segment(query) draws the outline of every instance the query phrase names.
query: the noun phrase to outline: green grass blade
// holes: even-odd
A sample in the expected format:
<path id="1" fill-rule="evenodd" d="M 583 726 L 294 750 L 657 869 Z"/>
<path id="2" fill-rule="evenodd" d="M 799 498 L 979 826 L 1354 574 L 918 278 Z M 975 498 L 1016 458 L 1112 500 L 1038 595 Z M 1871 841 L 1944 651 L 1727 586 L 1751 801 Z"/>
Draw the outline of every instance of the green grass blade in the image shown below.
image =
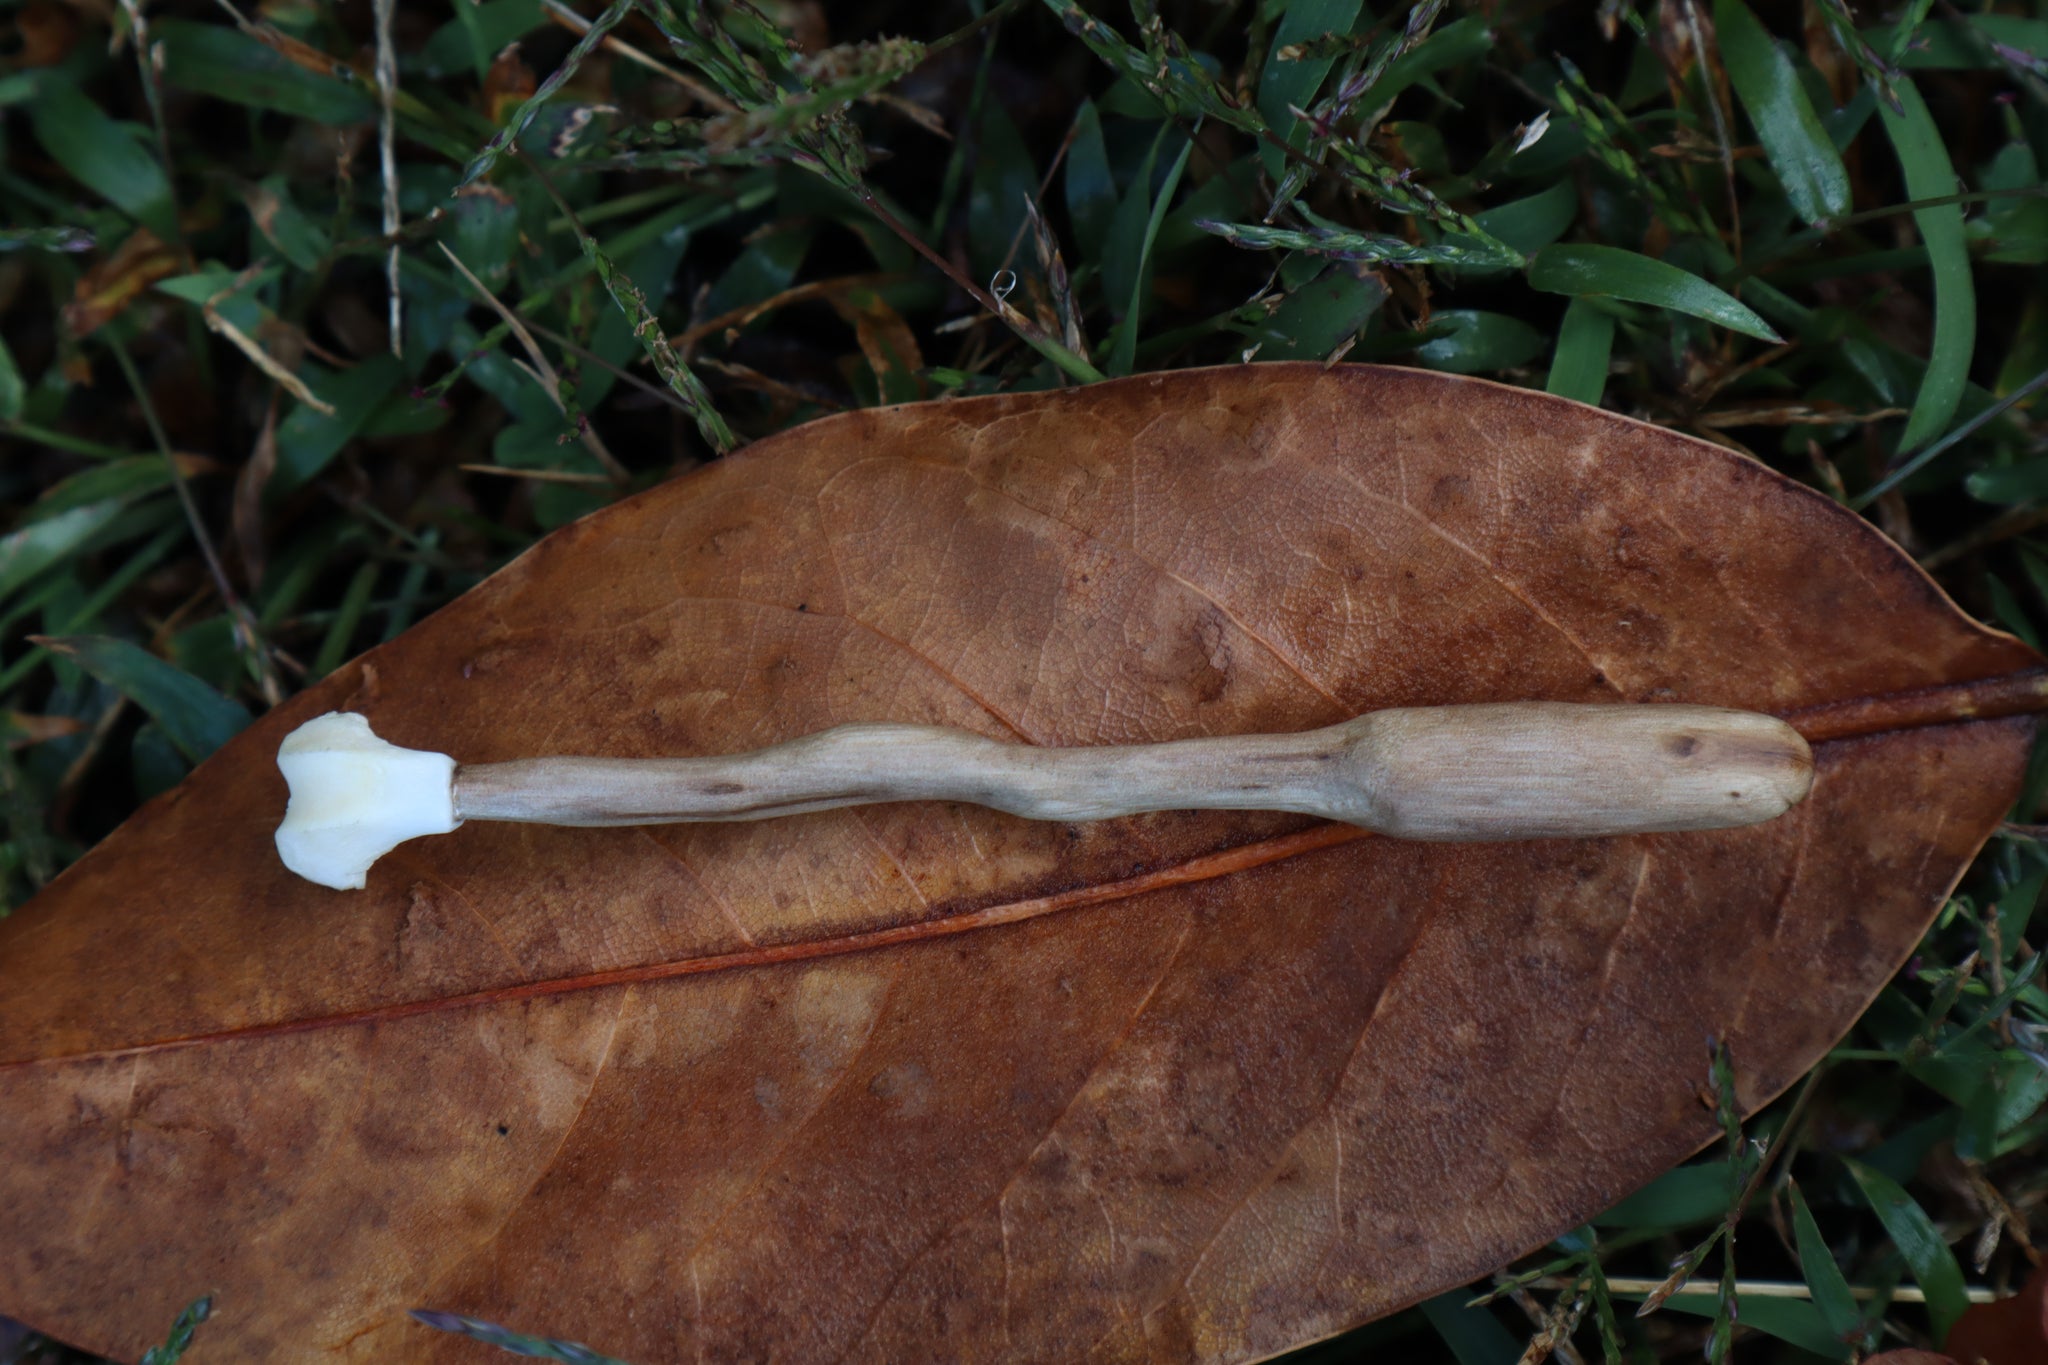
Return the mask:
<path id="1" fill-rule="evenodd" d="M 1304 229 L 1279 228 L 1253 223 L 1231 223 L 1202 219 L 1193 225 L 1246 250 L 1283 249 L 1342 260 L 1394 265 L 1460 266 L 1484 269 L 1521 265 L 1521 257 L 1504 254 L 1491 242 L 1450 234 L 1436 243 L 1414 243 L 1394 235 L 1361 231 L 1330 225 L 1317 225 Z"/>
<path id="2" fill-rule="evenodd" d="M 1307 132 L 1291 110 L 1308 108 L 1335 59 L 1331 56 L 1305 56 L 1300 60 L 1288 60 L 1280 55 L 1292 46 L 1329 33 L 1348 33 L 1362 9 L 1361 0 L 1298 0 L 1286 7 L 1274 36 L 1260 79 L 1256 106 L 1269 127 L 1297 148 L 1307 141 Z M 1262 145 L 1258 152 L 1268 175 L 1279 179 L 1289 160 L 1278 146 Z"/>
<path id="3" fill-rule="evenodd" d="M 175 212 L 165 171 L 148 148 L 138 127 L 111 119 L 94 101 L 73 85 L 51 85 L 44 89 L 28 109 L 34 134 L 50 157 L 71 176 L 167 239 L 176 236 Z"/>
<path id="4" fill-rule="evenodd" d="M 1690 314 L 1760 340 L 1776 343 L 1782 339 L 1753 311 L 1712 283 L 1670 264 L 1620 248 L 1586 244 L 1558 244 L 1539 251 L 1529 267 L 1529 285 L 1539 290 L 1573 296 L 1608 296 Z"/>
<path id="5" fill-rule="evenodd" d="M 415 1320 L 435 1329 L 461 1335 L 516 1355 L 565 1362 L 569 1365 L 626 1365 L 626 1363 L 600 1353 L 580 1343 L 553 1340 L 519 1333 L 496 1323 L 437 1310 L 413 1309 L 408 1311 Z"/>
<path id="6" fill-rule="evenodd" d="M 1192 138 L 1184 143 L 1153 202 L 1138 248 L 1128 307 L 1118 331 L 1107 372 L 1111 376 L 1128 375 L 1134 366 L 1140 317 L 1147 280 L 1146 268 L 1155 242 L 1194 145 Z"/>
<path id="7" fill-rule="evenodd" d="M 692 417 L 705 441 L 721 454 L 730 451 L 738 442 L 694 371 L 675 353 L 644 295 L 629 274 L 619 269 L 590 233 L 575 225 L 580 246 L 615 305 L 631 325 L 632 333 L 659 374 Z"/>
<path id="8" fill-rule="evenodd" d="M 4 342 L 0 340 L 0 422 L 14 422 L 22 416 L 27 396 L 26 383 L 11 352 Z"/>
<path id="9" fill-rule="evenodd" d="M 201 761 L 251 722 L 246 708 L 164 660 L 127 641 L 104 636 L 48 637 L 37 641 L 128 697 L 154 718 L 181 751 L 193 764 Z"/>
<path id="10" fill-rule="evenodd" d="M 1065 199 L 1075 239 L 1084 260 L 1099 260 L 1105 251 L 1116 211 L 1115 186 L 1099 113 L 1093 101 L 1084 101 L 1075 119 L 1073 140 L 1065 165 Z"/>
<path id="11" fill-rule="evenodd" d="M 1849 1286 L 1799 1188 L 1795 1185 L 1788 1185 L 1793 1209 L 1795 1235 L 1802 1276 L 1812 1293 L 1812 1301 L 1832 1332 L 1846 1345 L 1861 1342 L 1865 1332 L 1865 1324 Z"/>
<path id="12" fill-rule="evenodd" d="M 317 679 L 330 674 L 351 656 L 350 647 L 366 610 L 378 575 L 378 564 L 367 562 L 357 567 L 311 667 L 310 676 Z"/>
<path id="13" fill-rule="evenodd" d="M 1497 240 L 1526 255 L 1551 245 L 1563 236 L 1577 216 L 1580 204 L 1577 188 L 1570 180 L 1560 180 L 1540 193 L 1474 213 L 1474 221 Z"/>
<path id="14" fill-rule="evenodd" d="M 1851 191 L 1847 170 L 1799 81 L 1793 65 L 1743 0 L 1716 0 L 1715 24 L 1730 80 L 1753 125 L 1770 164 L 1796 213 L 1810 225 L 1841 216 L 1850 211 Z"/>
<path id="15" fill-rule="evenodd" d="M 1850 1173 L 1925 1293 L 1936 1341 L 1941 1341 L 1968 1306 L 1964 1280 L 1958 1262 L 1928 1215 L 1896 1182 L 1879 1170 L 1852 1159 L 1844 1159 Z"/>
<path id="16" fill-rule="evenodd" d="M 328 125 L 347 125 L 376 117 L 376 104 L 366 86 L 321 75 L 291 61 L 284 54 L 231 26 L 185 20 L 168 20 L 151 26 L 161 51 L 166 84 L 257 109 L 266 109 Z M 336 69 L 347 72 L 346 64 L 336 60 Z"/>
<path id="17" fill-rule="evenodd" d="M 1975 340 L 1976 305 L 1962 209 L 1952 204 L 1914 211 L 1914 221 L 1928 249 L 1933 274 L 1935 319 L 1927 369 L 1898 445 L 1901 453 L 1938 437 L 1953 420 L 1967 384 Z M 1881 105 L 1879 113 L 1902 166 L 1908 199 L 1931 199 L 1955 194 L 1958 182 L 1941 134 L 1911 79 L 1902 77 L 1894 84 L 1902 107 L 1896 111 Z"/>
<path id="18" fill-rule="evenodd" d="M 1468 1294 L 1462 1290 L 1455 1290 L 1423 1302 L 1418 1306 L 1461 1365 L 1514 1365 L 1522 1357 L 1522 1347 L 1485 1308 L 1467 1306 Z"/>
<path id="19" fill-rule="evenodd" d="M 71 508 L 35 521 L 0 537 L 0 602 L 43 572 L 81 552 L 122 510 L 126 500 L 116 498 L 93 504 Z"/>
<path id="20" fill-rule="evenodd" d="M 210 1296 L 197 1299 L 187 1306 L 175 1320 L 164 1344 L 150 1347 L 141 1358 L 140 1365 L 173 1365 L 181 1359 L 191 1343 L 197 1327 L 211 1315 L 212 1301 Z"/>
<path id="21" fill-rule="evenodd" d="M 1439 310 L 1431 320 L 1432 335 L 1412 352 L 1414 359 L 1424 366 L 1452 373 L 1467 374 L 1491 372 L 1527 364 L 1542 350 L 1542 336 L 1522 320 L 1508 315 L 1478 310 Z"/>
<path id="22" fill-rule="evenodd" d="M 586 58 L 595 51 L 609 32 L 631 12 L 634 0 L 613 0 L 571 49 L 556 70 L 518 107 L 506 124 L 468 164 L 457 184 L 457 189 L 472 183 L 487 174 L 533 120 L 541 108 L 570 78 Z"/>
<path id="23" fill-rule="evenodd" d="M 1852 1354 L 1847 1346 L 1834 1340 L 1826 1321 L 1811 1303 L 1797 1299 L 1782 1299 L 1753 1296 L 1741 1300 L 1740 1317 L 1742 1325 L 1789 1343 L 1824 1359 L 1847 1360 Z M 1707 1292 L 1688 1292 L 1672 1296 L 1662 1307 L 1667 1310 L 1712 1319 L 1720 1314 L 1720 1295 Z"/>
<path id="24" fill-rule="evenodd" d="M 1615 328 L 1614 316 L 1582 297 L 1572 299 L 1563 318 L 1546 386 L 1549 393 L 1594 405 L 1600 403 L 1607 377 Z"/>

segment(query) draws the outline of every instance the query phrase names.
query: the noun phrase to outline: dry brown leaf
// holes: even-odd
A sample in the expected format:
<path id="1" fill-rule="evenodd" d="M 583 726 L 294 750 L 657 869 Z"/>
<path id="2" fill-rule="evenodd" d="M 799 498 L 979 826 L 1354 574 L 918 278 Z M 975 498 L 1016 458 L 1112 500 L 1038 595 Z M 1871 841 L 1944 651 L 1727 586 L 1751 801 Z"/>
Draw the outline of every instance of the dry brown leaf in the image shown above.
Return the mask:
<path id="1" fill-rule="evenodd" d="M 488 68 L 482 87 L 482 97 L 486 116 L 494 127 L 502 127 L 506 120 L 536 89 L 536 80 L 533 72 L 523 61 L 520 44 L 516 41 L 506 45 L 496 56 Z"/>
<path id="2" fill-rule="evenodd" d="M 75 717 L 56 715 L 42 715 L 11 710 L 0 713 L 0 734 L 4 734 L 8 749 L 17 749 L 84 732 L 85 725 Z"/>
<path id="3" fill-rule="evenodd" d="M 146 227 L 138 227 L 110 254 L 104 257 L 74 283 L 73 298 L 63 307 L 64 326 L 74 338 L 83 338 L 120 315 L 144 292 L 159 281 L 178 273 L 183 267 L 181 254 Z"/>
<path id="4" fill-rule="evenodd" d="M 1711 1139 L 1716 1120 L 1697 1100 L 1713 1039 L 1728 1042 L 1746 1108 L 1802 1075 L 1896 969 L 2017 789 L 2034 722 L 2045 688 L 2035 653 L 1964 618 L 1898 550 L 1827 499 L 1716 447 L 1541 394 L 1413 371 L 1304 364 L 1187 371 L 1060 391 L 851 412 L 789 432 L 560 531 L 468 596 L 269 714 L 0 926 L 0 1308 L 92 1348 L 133 1356 L 196 1293 L 214 1294 L 209 1360 L 481 1361 L 483 1347 L 409 1322 L 415 1305 L 473 1314 L 647 1364 L 702 1359 L 1242 1360 L 1271 1354 L 1472 1279 L 1587 1218 Z M 299 883 L 275 861 L 278 739 L 317 711 L 356 708 L 396 742 L 480 761 L 546 753 L 731 752 L 862 718 L 947 723 L 1010 739 L 1073 744 L 1306 728 L 1379 706 L 1511 699 L 1701 701 L 1789 713 L 1817 747 L 1814 795 L 1788 818 L 1747 830 L 1592 841 L 1424 846 L 1282 815 L 1183 812 L 1066 827 L 971 808 L 904 804 L 752 824 L 587 830 L 483 824 L 398 849 L 356 894 Z"/>
<path id="5" fill-rule="evenodd" d="M 1945 1351 L 1963 1365 L 2038 1365 L 2048 1358 L 2048 1266 L 2036 1267 L 2018 1294 L 1992 1303 L 1972 1305 L 1960 1316 L 1944 1344 Z"/>

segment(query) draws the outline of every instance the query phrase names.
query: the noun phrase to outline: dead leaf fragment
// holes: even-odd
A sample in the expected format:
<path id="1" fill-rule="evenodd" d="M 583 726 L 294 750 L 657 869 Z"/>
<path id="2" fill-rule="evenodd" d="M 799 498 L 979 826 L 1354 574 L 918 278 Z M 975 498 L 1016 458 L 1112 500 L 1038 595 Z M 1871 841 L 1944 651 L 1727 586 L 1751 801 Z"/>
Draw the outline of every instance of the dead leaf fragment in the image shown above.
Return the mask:
<path id="1" fill-rule="evenodd" d="M 75 282 L 73 297 L 63 308 L 64 325 L 73 337 L 84 338 L 122 313 L 147 289 L 182 270 L 181 255 L 146 227 L 138 227 L 110 254 L 103 258 Z"/>
<path id="2" fill-rule="evenodd" d="M 1946 1352 L 1965 1365 L 2037 1365 L 2048 1358 L 2048 1266 L 2036 1267 L 2018 1294 L 2008 1298 L 1969 1307 L 1957 1321 L 1943 1345 Z"/>
<path id="3" fill-rule="evenodd" d="M 275 709 L 0 925 L 0 1016 L 0 1305 L 64 1339 L 133 1358 L 201 1283 L 215 1294 L 209 1360 L 475 1361 L 476 1344 L 421 1329 L 406 1308 L 458 1312 L 651 1365 L 700 1359 L 1235 1361 L 1262 1358 L 1479 1277 L 1611 1204 L 1717 1135 L 1695 1094 L 1706 1039 L 1726 1041 L 1745 1110 L 1803 1075 L 1896 970 L 2020 785 L 2044 678 L 2034 652 L 1965 618 L 1894 546 L 1824 497 L 1712 445 L 1536 393 L 1416 371 L 1303 363 L 1158 374 L 1080 388 L 849 412 L 777 436 L 567 527 L 422 624 Z M 861 719 L 956 724 L 1005 741 L 1081 745 L 1311 727 L 1380 706 L 1515 699 L 1711 702 L 1789 714 L 1816 740 L 1817 784 L 1793 815 L 1752 829 L 1592 841 L 1427 846 L 1283 815 L 1189 811 L 1062 827 L 975 808 L 906 804 L 761 823 L 581 830 L 480 823 L 399 849 L 353 894 L 298 882 L 274 858 L 279 738 L 314 713 L 353 703 L 392 741 L 483 761 L 547 752 L 625 755 L 730 752 Z"/>
<path id="4" fill-rule="evenodd" d="M 508 43 L 498 54 L 487 69 L 482 89 L 486 115 L 493 126 L 503 126 L 508 116 L 536 90 L 536 76 L 523 60 L 519 42 Z"/>

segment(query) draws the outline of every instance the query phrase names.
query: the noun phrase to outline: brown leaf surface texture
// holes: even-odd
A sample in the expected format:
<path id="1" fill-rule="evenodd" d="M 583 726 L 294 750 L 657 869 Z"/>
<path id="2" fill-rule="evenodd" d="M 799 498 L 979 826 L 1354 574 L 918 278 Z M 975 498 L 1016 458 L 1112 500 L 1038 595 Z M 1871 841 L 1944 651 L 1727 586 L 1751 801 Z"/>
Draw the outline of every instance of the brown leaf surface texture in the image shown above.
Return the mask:
<path id="1" fill-rule="evenodd" d="M 2037 1365 L 2048 1360 L 2048 1266 L 2037 1266 L 2016 1295 L 1986 1304 L 1974 1304 L 1965 1311 L 1951 1329 L 1943 1349 L 1964 1365 Z"/>
<path id="2" fill-rule="evenodd" d="M 0 1308 L 93 1348 L 134 1355 L 195 1294 L 215 1294 L 207 1360 L 486 1360 L 487 1349 L 407 1322 L 411 1305 L 485 1316 L 634 1360 L 1248 1360 L 1317 1338 L 1484 1272 L 1587 1217 L 1697 1148 L 1714 1130 L 1700 1097 L 1711 1039 L 1728 1040 L 1751 1105 L 1802 1074 L 1893 972 L 2016 791 L 2033 724 L 2026 716 L 1896 729 L 1891 694 L 1966 683 L 2028 694 L 2037 655 L 1965 619 L 1889 542 L 1818 495 L 1715 447 L 1544 395 L 1408 370 L 1274 365 L 1155 375 L 1082 389 L 848 413 L 787 433 L 565 529 L 423 624 L 268 715 L 0 928 Z M 1790 817 L 1748 830 L 1593 841 L 1421 846 L 1272 814 L 1174 813 L 1089 825 L 1034 824 L 973 807 L 897 805 L 751 824 L 576 831 L 487 824 L 399 848 L 356 894 L 298 882 L 274 858 L 280 737 L 318 711 L 355 708 L 394 742 L 483 761 L 557 752 L 622 755 L 734 752 L 856 719 L 937 722 L 1035 743 L 1116 743 L 1319 726 L 1377 706 L 1531 699 L 1695 702 L 1849 716 L 1818 749 L 1815 793 Z"/>

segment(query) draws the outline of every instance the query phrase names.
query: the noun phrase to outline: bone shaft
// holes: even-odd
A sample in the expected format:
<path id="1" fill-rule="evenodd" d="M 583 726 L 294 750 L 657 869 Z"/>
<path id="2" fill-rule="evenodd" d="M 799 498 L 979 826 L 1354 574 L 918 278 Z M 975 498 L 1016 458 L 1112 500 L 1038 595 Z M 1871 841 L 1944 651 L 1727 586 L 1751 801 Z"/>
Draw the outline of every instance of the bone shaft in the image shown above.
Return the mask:
<path id="1" fill-rule="evenodd" d="M 670 759 L 547 758 L 458 767 L 454 792 L 460 818 L 591 826 L 766 818 L 851 805 L 910 800 L 963 801 L 1043 820 L 1088 820 L 1172 808 L 1256 808 L 1318 812 L 1328 800 L 1304 778 L 1342 753 L 1344 727 L 1293 735 L 1240 736 L 1145 745 L 1053 748 L 1001 743 L 957 729 L 914 725 L 851 724 L 757 751 L 729 756 Z"/>
<path id="2" fill-rule="evenodd" d="M 868 803 L 911 800 L 966 801 L 1041 820 L 1090 820 L 1164 809 L 1258 809 L 1315 814 L 1410 838 L 1449 840 L 1584 836 L 1729 827 L 1770 819 L 1803 798 L 1811 779 L 1811 752 L 1791 727 L 1768 716 L 1705 707 L 1514 703 L 1380 711 L 1338 726 L 1295 734 L 1235 736 L 1136 746 L 1049 748 L 1004 744 L 958 730 L 908 725 L 850 725 L 743 755 L 678 759 L 548 758 L 459 767 L 453 785 L 458 818 L 593 826 L 754 819 Z"/>

